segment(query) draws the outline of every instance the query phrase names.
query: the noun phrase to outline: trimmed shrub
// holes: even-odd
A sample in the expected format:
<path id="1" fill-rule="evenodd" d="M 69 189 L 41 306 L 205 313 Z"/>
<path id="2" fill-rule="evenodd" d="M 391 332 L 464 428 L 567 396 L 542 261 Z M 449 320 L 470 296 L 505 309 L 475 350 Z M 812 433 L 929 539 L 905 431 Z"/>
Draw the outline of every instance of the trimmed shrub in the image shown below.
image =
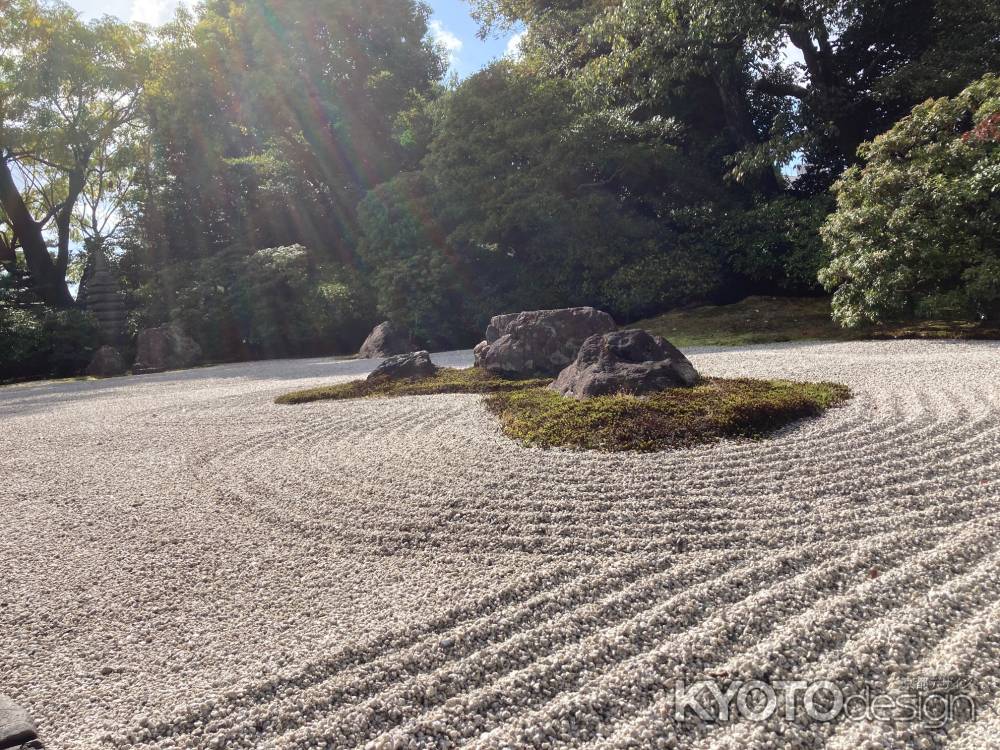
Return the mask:
<path id="1" fill-rule="evenodd" d="M 836 185 L 837 209 L 821 230 L 833 257 L 820 276 L 827 289 L 834 290 L 833 317 L 846 326 L 903 318 L 996 319 L 1000 316 L 1000 78 L 990 75 L 973 84 L 956 97 L 931 100 L 920 105 L 894 127 L 859 150 L 865 165 L 850 168 Z"/>

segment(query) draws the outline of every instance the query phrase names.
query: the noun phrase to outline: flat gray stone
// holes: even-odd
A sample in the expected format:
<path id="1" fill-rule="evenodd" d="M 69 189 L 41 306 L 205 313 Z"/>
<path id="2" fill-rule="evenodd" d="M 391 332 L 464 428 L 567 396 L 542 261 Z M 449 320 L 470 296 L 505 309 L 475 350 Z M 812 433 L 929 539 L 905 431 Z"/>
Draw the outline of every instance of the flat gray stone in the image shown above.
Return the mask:
<path id="1" fill-rule="evenodd" d="M 417 351 L 389 357 L 381 363 L 368 376 L 368 381 L 407 380 L 421 379 L 431 377 L 437 372 L 437 368 L 433 363 L 427 351 Z"/>

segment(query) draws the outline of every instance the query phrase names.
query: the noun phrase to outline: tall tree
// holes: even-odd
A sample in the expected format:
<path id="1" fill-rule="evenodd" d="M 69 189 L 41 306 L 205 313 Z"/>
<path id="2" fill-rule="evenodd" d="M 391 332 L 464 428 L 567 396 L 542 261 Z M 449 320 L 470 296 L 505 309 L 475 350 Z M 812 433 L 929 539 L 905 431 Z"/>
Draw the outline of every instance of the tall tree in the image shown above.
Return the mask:
<path id="1" fill-rule="evenodd" d="M 579 76 L 581 93 L 637 105 L 647 115 L 686 115 L 677 105 L 677 95 L 709 83 L 715 95 L 700 98 L 726 127 L 734 176 L 759 180 L 795 155 L 803 158 L 817 190 L 822 192 L 847 164 L 854 162 L 858 144 L 885 130 L 915 104 L 931 96 L 954 95 L 968 82 L 1000 66 L 1000 8 L 995 0 L 665 0 L 479 0 L 478 13 L 485 24 L 516 20 L 528 23 L 526 47 L 528 62 Z"/>
<path id="2" fill-rule="evenodd" d="M 408 156 L 399 136 L 400 119 L 429 93 L 443 73 L 442 60 L 427 36 L 428 7 L 413 0 L 368 0 L 346 3 L 335 0 L 246 0 L 210 0 L 197 17 L 182 16 L 164 31 L 166 37 L 150 104 L 159 175 L 154 210 L 163 212 L 161 226 L 174 226 L 182 215 L 188 228 L 170 238 L 161 230 L 157 242 L 173 255 L 212 253 L 230 243 L 249 248 L 297 243 L 341 261 L 350 261 L 357 236 L 356 207 L 366 191 L 397 173 Z"/>
<path id="3" fill-rule="evenodd" d="M 108 180 L 108 160 L 94 156 L 114 152 L 114 141 L 139 115 L 139 97 L 145 78 L 145 34 L 142 29 L 107 19 L 83 23 L 74 10 L 60 3 L 41 3 L 34 0 L 12 0 L 0 18 L 0 207 L 11 230 L 3 248 L 8 263 L 14 248 L 22 251 L 29 283 L 45 303 L 62 308 L 74 304 L 66 280 L 75 215 L 81 196 Z M 55 257 L 49 251 L 49 236 L 54 235 Z"/>

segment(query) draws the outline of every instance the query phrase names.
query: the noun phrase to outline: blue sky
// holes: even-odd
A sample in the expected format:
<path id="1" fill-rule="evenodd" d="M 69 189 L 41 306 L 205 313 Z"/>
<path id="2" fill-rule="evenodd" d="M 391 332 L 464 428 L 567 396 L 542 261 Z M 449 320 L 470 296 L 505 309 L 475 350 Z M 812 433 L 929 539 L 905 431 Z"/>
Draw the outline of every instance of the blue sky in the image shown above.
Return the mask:
<path id="1" fill-rule="evenodd" d="M 475 72 L 492 60 L 505 54 L 513 37 L 513 33 L 483 41 L 476 37 L 477 25 L 470 15 L 470 6 L 461 0 L 429 0 L 433 13 L 431 24 L 431 34 L 449 50 L 450 71 L 463 78 Z M 94 17 L 111 13 L 126 20 L 135 20 L 154 24 L 161 23 L 169 17 L 178 3 L 185 0 L 68 0 L 69 4 L 81 11 L 85 17 Z"/>

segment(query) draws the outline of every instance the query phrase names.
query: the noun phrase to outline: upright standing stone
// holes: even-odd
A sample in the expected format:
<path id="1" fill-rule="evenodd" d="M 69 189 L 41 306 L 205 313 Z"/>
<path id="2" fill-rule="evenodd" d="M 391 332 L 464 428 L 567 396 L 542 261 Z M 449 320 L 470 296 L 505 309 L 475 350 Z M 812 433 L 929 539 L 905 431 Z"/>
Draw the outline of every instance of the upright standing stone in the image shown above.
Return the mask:
<path id="1" fill-rule="evenodd" d="M 407 332 L 391 321 L 385 321 L 374 328 L 360 348 L 358 356 L 362 358 L 384 358 L 413 352 L 418 349 Z"/>

